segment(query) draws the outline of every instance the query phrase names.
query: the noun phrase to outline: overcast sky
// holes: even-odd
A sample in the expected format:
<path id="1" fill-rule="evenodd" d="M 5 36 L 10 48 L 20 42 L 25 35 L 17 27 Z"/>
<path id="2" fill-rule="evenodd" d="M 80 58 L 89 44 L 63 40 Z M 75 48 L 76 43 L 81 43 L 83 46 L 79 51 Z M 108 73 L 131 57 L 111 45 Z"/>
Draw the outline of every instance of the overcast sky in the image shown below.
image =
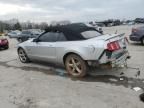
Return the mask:
<path id="1" fill-rule="evenodd" d="M 21 21 L 26 21 L 28 20 L 36 22 L 48 21 L 46 22 L 65 20 L 70 20 L 75 22 L 79 21 L 100 20 L 106 19 L 109 18 L 118 18 L 122 19 L 126 18 L 127 19 L 129 18 L 144 17 L 143 10 L 144 12 L 144 0 L 0 0 L 0 18 L 1 20 L 5 20 L 13 18 L 17 18 Z"/>

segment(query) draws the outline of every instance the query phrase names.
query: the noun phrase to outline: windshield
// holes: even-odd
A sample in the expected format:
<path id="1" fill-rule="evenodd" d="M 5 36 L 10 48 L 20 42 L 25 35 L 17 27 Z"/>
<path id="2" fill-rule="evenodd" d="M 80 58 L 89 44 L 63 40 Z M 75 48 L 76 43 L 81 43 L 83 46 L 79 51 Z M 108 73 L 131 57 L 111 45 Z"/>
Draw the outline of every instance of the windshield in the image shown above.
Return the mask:
<path id="1" fill-rule="evenodd" d="M 82 32 L 81 35 L 86 39 L 88 39 L 96 37 L 103 35 L 102 34 L 98 32 L 93 30 L 89 30 L 89 31 Z"/>

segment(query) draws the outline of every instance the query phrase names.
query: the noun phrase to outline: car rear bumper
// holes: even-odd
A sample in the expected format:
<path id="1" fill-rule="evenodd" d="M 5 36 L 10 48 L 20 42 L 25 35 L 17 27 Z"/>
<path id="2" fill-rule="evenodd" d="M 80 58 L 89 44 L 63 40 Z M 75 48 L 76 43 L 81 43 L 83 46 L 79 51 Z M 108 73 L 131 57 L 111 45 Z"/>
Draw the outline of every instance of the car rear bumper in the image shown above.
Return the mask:
<path id="1" fill-rule="evenodd" d="M 114 58 L 115 59 L 110 59 L 109 61 L 112 67 L 119 67 L 126 66 L 127 62 L 127 59 L 131 58 L 130 57 L 128 51 L 123 54 L 123 55 L 116 59 Z"/>
<path id="2" fill-rule="evenodd" d="M 0 48 L 8 47 L 9 45 L 9 43 L 1 43 L 0 46 Z"/>
<path id="3" fill-rule="evenodd" d="M 111 57 L 113 56 L 109 57 L 107 57 L 109 56 L 104 54 L 105 62 L 101 63 L 100 61 L 88 61 L 88 65 L 94 67 L 100 67 L 104 68 L 102 67 L 106 68 L 104 67 L 110 68 L 119 67 L 126 66 L 127 62 L 127 58 L 128 60 L 130 58 L 129 54 L 127 50 L 126 50 L 121 53 L 115 54 L 117 55 L 113 54 L 116 56 Z"/>
<path id="4" fill-rule="evenodd" d="M 4 48 L 10 46 L 7 44 L 3 45 L 0 45 L 0 48 Z"/>
<path id="5" fill-rule="evenodd" d="M 141 41 L 140 39 L 142 38 L 140 36 L 130 35 L 130 40 L 133 41 L 138 41 L 136 42 Z"/>

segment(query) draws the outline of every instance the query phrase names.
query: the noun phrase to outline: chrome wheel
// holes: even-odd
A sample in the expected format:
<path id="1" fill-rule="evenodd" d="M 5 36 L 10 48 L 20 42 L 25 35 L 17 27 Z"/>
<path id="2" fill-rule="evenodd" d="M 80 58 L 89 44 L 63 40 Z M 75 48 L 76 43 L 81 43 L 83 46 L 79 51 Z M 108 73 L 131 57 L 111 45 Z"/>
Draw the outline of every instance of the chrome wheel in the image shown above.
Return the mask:
<path id="1" fill-rule="evenodd" d="M 87 66 L 84 60 L 82 60 L 79 56 L 72 54 L 73 55 L 69 55 L 67 58 L 65 63 L 66 67 L 67 70 L 69 74 L 75 77 L 82 77 L 86 75 Z"/>
<path id="2" fill-rule="evenodd" d="M 18 52 L 19 57 L 20 61 L 24 63 L 28 62 L 28 58 L 24 50 L 23 49 L 19 49 Z"/>
<path id="3" fill-rule="evenodd" d="M 77 59 L 73 58 L 71 58 L 68 64 L 69 66 L 70 71 L 72 71 L 74 75 L 75 74 L 80 74 L 82 71 L 80 60 L 79 62 Z"/>

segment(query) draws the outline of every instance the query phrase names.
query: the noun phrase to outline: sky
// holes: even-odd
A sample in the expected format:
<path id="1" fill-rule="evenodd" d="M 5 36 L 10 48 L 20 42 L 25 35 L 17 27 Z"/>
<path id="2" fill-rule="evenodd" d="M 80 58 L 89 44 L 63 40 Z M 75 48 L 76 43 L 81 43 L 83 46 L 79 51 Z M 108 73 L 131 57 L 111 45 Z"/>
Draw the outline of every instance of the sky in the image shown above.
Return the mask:
<path id="1" fill-rule="evenodd" d="M 134 19 L 137 17 L 144 17 L 143 10 L 144 12 L 144 0 L 0 0 L 0 20 L 6 20 L 14 18 L 20 19 L 18 20 L 23 21 L 44 22 L 59 21 L 64 20 L 69 20 L 73 22 L 80 22 L 96 20 L 101 21 L 101 20 L 110 19 Z"/>

